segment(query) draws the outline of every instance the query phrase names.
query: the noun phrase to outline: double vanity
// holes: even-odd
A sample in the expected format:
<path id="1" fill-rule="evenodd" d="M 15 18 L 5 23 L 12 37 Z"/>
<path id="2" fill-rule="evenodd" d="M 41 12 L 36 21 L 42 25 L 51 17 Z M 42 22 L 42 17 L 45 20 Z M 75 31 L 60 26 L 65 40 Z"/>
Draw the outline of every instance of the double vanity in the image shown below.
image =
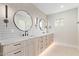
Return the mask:
<path id="1" fill-rule="evenodd" d="M 14 38 L 12 37 L 11 39 L 10 37 L 5 39 L 1 39 L 0 42 L 0 56 L 34 56 L 38 55 L 44 51 L 47 47 L 53 43 L 53 33 L 47 34 L 48 32 L 48 27 L 49 29 L 47 19 L 46 17 L 39 17 L 37 18 L 36 16 L 36 19 L 33 19 L 33 16 L 29 14 L 26 10 L 19 10 L 15 12 L 13 16 L 13 26 L 14 24 L 16 29 L 17 27 L 16 31 L 17 29 L 21 32 L 23 32 L 21 35 L 20 33 L 21 37 L 18 35 L 18 39 L 17 36 Z M 30 31 L 34 33 L 32 33 L 33 35 L 36 31 L 33 32 L 31 29 L 35 28 L 33 29 L 35 30 L 40 30 L 37 32 L 38 34 L 41 33 L 40 35 L 30 36 L 29 33 Z M 8 30 L 8 24 L 10 21 L 6 18 L 4 21 L 5 24 L 6 22 L 6 30 Z M 9 9 L 7 7 L 9 6 L 7 6 L 6 9 Z M 36 20 L 36 22 L 33 21 Z M 6 15 L 7 17 L 7 14 Z"/>
<path id="2" fill-rule="evenodd" d="M 26 38 L 28 37 L 18 38 L 9 40 L 5 40 L 1 41 L 0 46 L 0 55 L 3 56 L 34 56 L 38 55 L 44 51 L 48 46 L 49 48 L 49 44 L 50 46 L 53 42 L 53 34 L 51 34 L 53 33 L 41 36 L 36 37 L 32 37 Z"/>

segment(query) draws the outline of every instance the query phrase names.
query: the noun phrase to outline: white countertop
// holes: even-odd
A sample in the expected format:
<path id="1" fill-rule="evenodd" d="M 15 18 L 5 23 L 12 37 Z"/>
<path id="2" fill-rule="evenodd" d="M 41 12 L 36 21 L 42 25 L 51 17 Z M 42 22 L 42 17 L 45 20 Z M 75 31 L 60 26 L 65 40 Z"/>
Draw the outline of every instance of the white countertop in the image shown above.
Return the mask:
<path id="1" fill-rule="evenodd" d="M 0 40 L 0 44 L 3 45 L 5 45 L 17 42 L 19 41 L 28 40 L 32 38 L 40 37 L 43 36 L 48 35 L 53 33 L 47 33 L 47 34 L 35 35 L 27 36 L 23 37 L 11 38 L 6 39 L 2 40 Z"/>

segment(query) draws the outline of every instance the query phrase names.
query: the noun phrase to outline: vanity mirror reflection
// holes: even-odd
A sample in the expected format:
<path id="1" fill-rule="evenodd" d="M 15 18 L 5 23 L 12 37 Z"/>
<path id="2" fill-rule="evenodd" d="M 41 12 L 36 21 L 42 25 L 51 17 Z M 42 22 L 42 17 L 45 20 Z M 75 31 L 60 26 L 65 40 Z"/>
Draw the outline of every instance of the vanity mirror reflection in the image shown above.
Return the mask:
<path id="1" fill-rule="evenodd" d="M 24 11 L 18 11 L 14 14 L 13 21 L 14 23 L 17 28 L 22 31 L 25 32 L 25 33 L 23 36 L 27 36 L 26 35 L 28 36 L 28 34 L 25 34 L 28 33 L 28 31 L 32 28 L 32 24 L 33 24 L 32 18 L 29 13 L 28 13 Z"/>
<path id="2" fill-rule="evenodd" d="M 41 18 L 39 22 L 39 27 L 42 32 L 43 30 L 43 33 L 45 33 L 47 29 L 47 23 L 46 19 L 42 18 Z"/>

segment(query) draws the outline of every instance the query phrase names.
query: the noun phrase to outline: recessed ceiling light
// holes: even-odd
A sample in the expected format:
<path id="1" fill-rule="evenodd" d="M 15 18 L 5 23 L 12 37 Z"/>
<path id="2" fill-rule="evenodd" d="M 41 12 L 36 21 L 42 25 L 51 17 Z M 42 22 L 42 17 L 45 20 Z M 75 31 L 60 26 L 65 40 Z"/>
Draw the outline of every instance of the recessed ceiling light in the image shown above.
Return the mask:
<path id="1" fill-rule="evenodd" d="M 60 5 L 60 8 L 64 8 L 64 5 Z"/>

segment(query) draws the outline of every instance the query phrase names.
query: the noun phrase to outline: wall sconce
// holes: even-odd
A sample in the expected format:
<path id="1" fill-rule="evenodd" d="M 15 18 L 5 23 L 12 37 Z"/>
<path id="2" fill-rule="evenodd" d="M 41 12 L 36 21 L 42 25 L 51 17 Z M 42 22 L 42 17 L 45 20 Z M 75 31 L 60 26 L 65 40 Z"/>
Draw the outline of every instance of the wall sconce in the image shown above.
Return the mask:
<path id="1" fill-rule="evenodd" d="M 35 26 L 37 29 L 38 23 L 38 16 L 35 20 Z"/>
<path id="2" fill-rule="evenodd" d="M 4 22 L 6 25 L 6 29 L 7 27 L 7 25 L 9 21 L 8 20 L 8 7 L 9 6 L 5 5 L 5 17 Z"/>

